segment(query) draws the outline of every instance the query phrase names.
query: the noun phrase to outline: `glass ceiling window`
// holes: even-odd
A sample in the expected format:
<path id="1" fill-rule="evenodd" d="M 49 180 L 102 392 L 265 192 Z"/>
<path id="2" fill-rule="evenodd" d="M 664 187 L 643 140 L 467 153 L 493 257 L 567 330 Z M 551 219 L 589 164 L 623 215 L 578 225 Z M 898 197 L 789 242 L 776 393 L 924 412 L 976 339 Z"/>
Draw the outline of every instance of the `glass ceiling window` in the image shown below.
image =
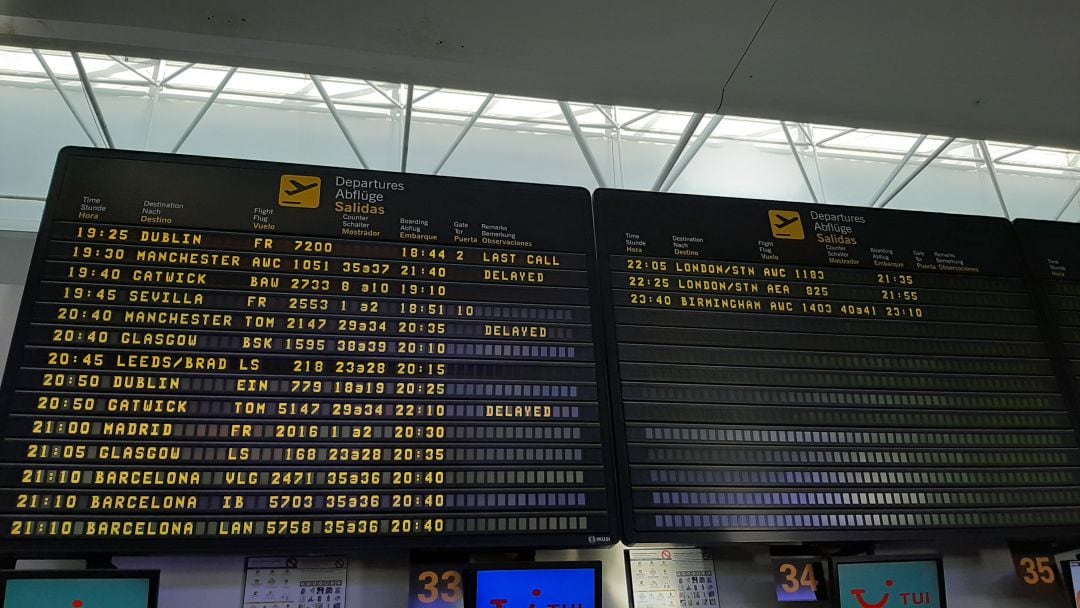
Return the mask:
<path id="1" fill-rule="evenodd" d="M 104 145 L 107 128 L 117 147 L 359 166 L 380 169 L 553 182 L 593 187 L 597 185 L 863 205 L 871 204 L 997 215 L 1080 220 L 1080 151 L 1001 142 L 958 139 L 939 134 L 917 134 L 732 116 L 719 117 L 655 109 L 579 103 L 422 86 L 405 84 L 108 55 L 80 54 L 89 84 L 101 110 L 100 120 L 93 110 L 71 53 L 0 46 L 0 131 L 5 179 L 0 190 L 0 228 L 35 229 L 56 149 L 63 145 Z"/>

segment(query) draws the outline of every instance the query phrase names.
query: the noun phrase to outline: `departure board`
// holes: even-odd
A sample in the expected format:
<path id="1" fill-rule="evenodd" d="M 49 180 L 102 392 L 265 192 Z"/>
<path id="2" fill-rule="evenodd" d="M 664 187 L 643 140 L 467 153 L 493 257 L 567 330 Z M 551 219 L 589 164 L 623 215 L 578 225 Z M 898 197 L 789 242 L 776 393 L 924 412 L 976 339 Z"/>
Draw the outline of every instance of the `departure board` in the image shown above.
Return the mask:
<path id="1" fill-rule="evenodd" d="M 604 375 L 589 286 L 595 267 L 589 194 L 584 189 L 192 157 L 65 149 L 58 162 L 5 374 L 0 540 L 23 550 L 178 550 L 342 546 L 355 547 L 583 546 L 612 543 L 613 488 L 604 438 L 610 430 Z"/>
<path id="2" fill-rule="evenodd" d="M 1052 347 L 1060 364 L 1059 372 L 1063 377 L 1072 412 L 1076 415 L 1080 406 L 1080 224 L 1061 222 L 1020 219 L 1013 222 L 1026 261 L 1045 315 L 1052 338 Z"/>
<path id="3" fill-rule="evenodd" d="M 617 456 L 623 477 L 624 537 L 628 542 L 788 541 L 907 538 L 914 536 L 1060 530 L 1080 525 L 1080 452 L 1008 221 L 993 218 L 678 195 L 599 190 L 594 203 L 607 313 L 616 339 L 610 346 Z"/>

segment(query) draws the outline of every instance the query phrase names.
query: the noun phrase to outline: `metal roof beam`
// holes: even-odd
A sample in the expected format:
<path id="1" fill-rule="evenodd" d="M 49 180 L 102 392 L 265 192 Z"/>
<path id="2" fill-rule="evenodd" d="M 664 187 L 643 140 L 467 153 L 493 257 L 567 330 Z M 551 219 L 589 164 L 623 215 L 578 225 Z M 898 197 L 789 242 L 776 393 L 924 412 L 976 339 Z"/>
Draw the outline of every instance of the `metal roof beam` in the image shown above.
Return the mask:
<path id="1" fill-rule="evenodd" d="M 586 161 L 589 168 L 598 184 L 602 188 L 607 188 L 607 183 L 586 140 L 579 124 L 573 111 L 568 103 L 564 101 L 559 101 L 558 104 L 563 114 L 573 136 Z"/>
<path id="2" fill-rule="evenodd" d="M 318 76 L 314 75 L 308 75 L 319 94 L 322 98 L 327 108 L 356 157 L 362 168 L 367 169 L 368 167 L 367 163 L 341 117 L 334 103 L 327 93 Z"/>

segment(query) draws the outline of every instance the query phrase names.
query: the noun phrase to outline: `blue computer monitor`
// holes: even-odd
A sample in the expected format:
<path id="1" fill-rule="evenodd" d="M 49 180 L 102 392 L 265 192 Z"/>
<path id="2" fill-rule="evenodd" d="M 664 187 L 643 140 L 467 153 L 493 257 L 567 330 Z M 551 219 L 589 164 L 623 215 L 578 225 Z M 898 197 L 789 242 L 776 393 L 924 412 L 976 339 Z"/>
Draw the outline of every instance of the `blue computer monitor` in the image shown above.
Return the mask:
<path id="1" fill-rule="evenodd" d="M 53 571 L 9 570 L 0 572 L 0 596 L 3 600 L 2 608 L 156 608 L 157 602 L 159 571 L 107 570 Z"/>
<path id="2" fill-rule="evenodd" d="M 1080 608 L 1080 560 L 1071 560 L 1066 563 L 1069 594 L 1071 598 L 1069 606 L 1074 606 Z"/>
<path id="3" fill-rule="evenodd" d="M 832 567 L 836 604 L 841 608 L 946 608 L 945 585 L 941 558 L 937 556 L 879 556 L 875 557 L 833 558 Z"/>
<path id="4" fill-rule="evenodd" d="M 600 562 L 534 562 L 475 566 L 469 569 L 466 590 L 467 608 L 527 608 L 531 605 L 546 606 L 553 604 L 586 608 L 602 608 L 602 571 Z"/>

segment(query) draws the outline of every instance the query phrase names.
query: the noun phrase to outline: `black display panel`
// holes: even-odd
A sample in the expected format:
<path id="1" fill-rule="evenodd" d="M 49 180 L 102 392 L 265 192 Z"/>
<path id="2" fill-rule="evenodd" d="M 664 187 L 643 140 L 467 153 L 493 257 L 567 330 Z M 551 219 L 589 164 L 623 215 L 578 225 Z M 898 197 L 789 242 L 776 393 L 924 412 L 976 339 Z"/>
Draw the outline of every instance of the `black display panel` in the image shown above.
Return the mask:
<path id="1" fill-rule="evenodd" d="M 583 189 L 193 157 L 65 149 L 58 162 L 5 374 L 0 511 L 1 544 L 23 551 L 177 551 L 299 546 L 581 546 L 612 542 L 614 494 L 604 437 L 610 433 L 600 345 L 589 286 L 595 263 L 589 195 Z"/>
<path id="2" fill-rule="evenodd" d="M 1063 379 L 1074 416 L 1080 403 L 1080 239 L 1080 224 L 1062 222 L 1021 219 L 1013 222 L 1025 260 L 1033 278 L 1035 292 L 1041 303 L 1052 342 L 1051 348 L 1055 351 L 1060 362 L 1059 372 Z"/>
<path id="3" fill-rule="evenodd" d="M 610 347 L 618 468 L 623 475 L 624 537 L 629 542 L 801 541 L 819 539 L 883 539 L 1040 529 L 1073 529 L 1080 521 L 1080 452 L 1008 221 L 991 218 L 600 189 L 594 196 L 605 305 L 614 342 Z"/>

